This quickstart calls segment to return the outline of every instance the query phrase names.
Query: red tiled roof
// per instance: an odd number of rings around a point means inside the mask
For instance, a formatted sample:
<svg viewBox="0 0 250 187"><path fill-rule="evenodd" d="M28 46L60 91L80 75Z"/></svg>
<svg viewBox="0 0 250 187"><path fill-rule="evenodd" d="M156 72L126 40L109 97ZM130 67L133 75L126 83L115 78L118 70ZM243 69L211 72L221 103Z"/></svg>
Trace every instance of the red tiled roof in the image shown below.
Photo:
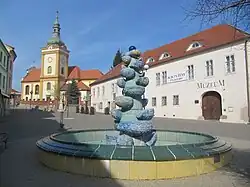
<svg viewBox="0 0 250 187"><path fill-rule="evenodd" d="M104 74L100 71L95 69L91 70L79 70L81 69L77 66L69 66L68 69L68 78L66 79L71 80L73 79L78 80L95 80L101 77ZM23 78L22 82L36 82L40 80L40 72L41 70L37 68L32 68L29 73Z"/></svg>
<svg viewBox="0 0 250 187"><path fill-rule="evenodd" d="M20 92L14 89L12 89L11 92L12 94L16 93L19 94Z"/></svg>
<svg viewBox="0 0 250 187"><path fill-rule="evenodd" d="M171 60L183 57L188 55L193 54L217 47L237 41L249 37L249 34L246 33L229 25L223 24L222 25L218 25L190 36L162 46L158 48L151 50L145 51L142 56L145 62L150 57L154 58L154 62L147 63L150 65L148 66L153 66L171 61ZM194 42L198 42L202 44L202 47L194 49L187 51L187 48ZM158 60L160 57L164 52L167 52L171 56L167 58L162 60Z"/></svg>
<svg viewBox="0 0 250 187"><path fill-rule="evenodd" d="M35 68L31 70L30 71L27 75L26 73L26 75L21 82L36 82L40 81L40 73L41 69L39 68Z"/></svg>
<svg viewBox="0 0 250 187"><path fill-rule="evenodd" d="M88 86L83 83L84 82L79 81L77 84L78 89L81 91L89 91L90 89ZM68 85L70 85L65 83L61 88L60 90L66 91L68 89Z"/></svg>
<svg viewBox="0 0 250 187"><path fill-rule="evenodd" d="M79 90L84 91L88 91L91 89L89 87L82 82L81 81L77 83L77 86Z"/></svg>
<svg viewBox="0 0 250 187"><path fill-rule="evenodd" d="M70 80L73 79L79 79L80 77L80 71L81 71L79 67L77 66L69 66L68 69L68 78L66 78Z"/></svg>
<svg viewBox="0 0 250 187"><path fill-rule="evenodd" d="M105 74L94 82L89 85L91 86L96 85L96 84L104 82L115 78L120 77L120 72L122 67L122 63L120 64L119 64L112 69L110 70Z"/></svg>
<svg viewBox="0 0 250 187"><path fill-rule="evenodd" d="M79 70L81 69L77 66L69 66L69 70L68 73L69 71L68 75L69 74L68 78L69 80L73 79L88 80L95 79L93 80L100 78L103 74L103 73L96 69L90 70Z"/></svg>
<svg viewBox="0 0 250 187"><path fill-rule="evenodd" d="M100 71L96 69L91 69L93 70L81 70L80 74L80 78L81 80L85 80L98 79L103 76L103 73Z"/></svg>
<svg viewBox="0 0 250 187"><path fill-rule="evenodd" d="M148 63L150 67L161 64L170 62L175 59L181 58L189 55L205 51L217 47L244 39L249 38L250 36L249 34L244 32L229 25L225 24L221 24L187 37L162 46L151 50L145 51L142 55L144 62L151 57L156 61ZM121 66L117 66L91 84L91 86L119 77ZM202 47L188 51L187 52L188 47L194 42L198 42L202 44ZM166 52L171 56L165 59L159 60L159 57Z"/></svg>

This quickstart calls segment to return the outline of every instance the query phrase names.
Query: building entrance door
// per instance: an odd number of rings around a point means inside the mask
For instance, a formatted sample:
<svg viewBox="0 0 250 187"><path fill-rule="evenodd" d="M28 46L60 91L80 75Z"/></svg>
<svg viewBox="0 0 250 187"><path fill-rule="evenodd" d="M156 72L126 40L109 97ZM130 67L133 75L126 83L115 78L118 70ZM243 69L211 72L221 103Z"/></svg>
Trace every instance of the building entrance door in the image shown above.
<svg viewBox="0 0 250 187"><path fill-rule="evenodd" d="M46 95L46 101L49 101L51 97L50 95Z"/></svg>
<svg viewBox="0 0 250 187"><path fill-rule="evenodd" d="M214 91L209 91L204 94L202 100L202 114L205 120L219 120L221 115L222 115L222 108L221 97L219 93Z"/></svg>

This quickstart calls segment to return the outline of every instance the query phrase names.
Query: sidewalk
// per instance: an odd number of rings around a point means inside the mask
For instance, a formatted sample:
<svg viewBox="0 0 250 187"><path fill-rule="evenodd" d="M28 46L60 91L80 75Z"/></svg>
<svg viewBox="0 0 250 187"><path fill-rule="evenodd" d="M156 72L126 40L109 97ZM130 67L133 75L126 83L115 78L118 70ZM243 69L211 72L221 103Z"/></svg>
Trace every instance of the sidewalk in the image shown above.
<svg viewBox="0 0 250 187"><path fill-rule="evenodd" d="M35 143L38 139L58 131L59 127L58 120L52 113L35 111L32 112L25 110L18 109L11 117L8 122L0 123L0 131L8 132L10 136L10 141L8 145L8 149L3 152L0 156L0 187L7 187L25 186L30 187L40 187L44 186L49 187L53 187L57 186L64 187L80 187L85 186L90 187L94 186L129 187L154 187L152 186L161 187L236 187L250 187L250 165L249 161L250 155L250 140L245 140L241 138L231 138L232 134L228 134L227 137L221 137L226 140L233 143L234 149L234 159L231 165L220 170L202 176L171 180L145 181L128 181L108 179L93 178L56 171L47 168L38 162L36 155L36 148ZM84 116L76 114L73 119L64 121L73 129L82 128L82 129L95 128L113 128L113 121L110 116L98 115L95 116L85 115ZM208 130L210 129L202 124L192 125L188 122L181 127L177 122L172 121L171 128L175 126L180 126L179 128L187 127L185 130L190 130L189 127L194 128L198 126L202 127ZM162 129L164 124L168 129L169 127L163 119L159 125ZM207 125L215 126L215 124L208 123ZM236 136L238 137L240 133L235 132ZM244 127L238 129L244 130ZM236 131L237 127L233 129Z"/></svg>

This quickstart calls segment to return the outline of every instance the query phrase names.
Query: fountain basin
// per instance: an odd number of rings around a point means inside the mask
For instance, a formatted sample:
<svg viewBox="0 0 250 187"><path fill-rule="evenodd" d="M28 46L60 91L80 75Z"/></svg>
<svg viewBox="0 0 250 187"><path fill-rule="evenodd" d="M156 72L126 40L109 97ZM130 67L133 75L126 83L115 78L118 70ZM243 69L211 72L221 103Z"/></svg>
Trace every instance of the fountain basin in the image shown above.
<svg viewBox="0 0 250 187"><path fill-rule="evenodd" d="M70 131L54 134L45 138L38 140L36 144L39 149L38 153L39 159L43 164L51 168L67 172L92 176L134 180L135 179L164 179L175 178L199 175L213 171L229 163L232 158L231 150L232 148L230 144L216 137L206 134L193 132L161 130L157 130L158 139L155 146L149 147L141 145L141 141L135 141L135 146L119 146L106 139L114 137L120 133L114 130L81 130L79 131Z"/></svg>

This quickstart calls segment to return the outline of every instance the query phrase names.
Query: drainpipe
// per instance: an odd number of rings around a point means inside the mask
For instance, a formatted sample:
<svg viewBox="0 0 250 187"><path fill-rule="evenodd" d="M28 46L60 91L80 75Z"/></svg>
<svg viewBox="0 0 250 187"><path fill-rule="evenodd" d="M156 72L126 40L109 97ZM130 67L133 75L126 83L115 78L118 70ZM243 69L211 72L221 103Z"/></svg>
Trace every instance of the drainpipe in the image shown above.
<svg viewBox="0 0 250 187"><path fill-rule="evenodd" d="M246 70L246 78L247 94L247 99L248 113L248 117L247 124L250 125L250 103L249 88L249 76L248 61L248 54L247 50L248 38L245 42L244 50L245 54L245 58Z"/></svg>

